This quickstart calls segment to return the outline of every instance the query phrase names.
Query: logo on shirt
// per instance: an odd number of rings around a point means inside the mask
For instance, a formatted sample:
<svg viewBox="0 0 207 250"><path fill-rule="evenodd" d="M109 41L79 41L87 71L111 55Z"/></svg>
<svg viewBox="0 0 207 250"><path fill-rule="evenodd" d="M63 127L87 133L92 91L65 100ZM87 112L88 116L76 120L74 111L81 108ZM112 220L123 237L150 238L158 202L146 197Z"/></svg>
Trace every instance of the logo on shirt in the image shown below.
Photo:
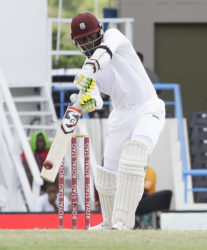
<svg viewBox="0 0 207 250"><path fill-rule="evenodd" d="M159 120L159 117L156 115L154 114L151 116Z"/></svg>
<svg viewBox="0 0 207 250"><path fill-rule="evenodd" d="M80 23L80 29L84 30L86 27L85 23Z"/></svg>

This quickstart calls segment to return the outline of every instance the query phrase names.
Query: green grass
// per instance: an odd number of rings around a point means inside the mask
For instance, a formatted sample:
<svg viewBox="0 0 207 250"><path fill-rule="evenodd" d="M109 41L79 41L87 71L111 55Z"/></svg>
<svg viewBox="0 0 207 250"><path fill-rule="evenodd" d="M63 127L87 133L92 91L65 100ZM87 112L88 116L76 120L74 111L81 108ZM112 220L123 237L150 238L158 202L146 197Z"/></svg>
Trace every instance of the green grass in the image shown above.
<svg viewBox="0 0 207 250"><path fill-rule="evenodd" d="M69 249L78 250L84 249L97 250L114 250L141 249L143 250L148 249L171 250L184 249L188 250L195 249L207 249L207 239L205 231L181 231L177 232L153 230L137 230L124 232L110 231L103 231L93 232L89 231L55 230L0 230L0 249L7 249L11 250L15 249L22 250L47 250L51 249L58 250L65 250Z"/></svg>

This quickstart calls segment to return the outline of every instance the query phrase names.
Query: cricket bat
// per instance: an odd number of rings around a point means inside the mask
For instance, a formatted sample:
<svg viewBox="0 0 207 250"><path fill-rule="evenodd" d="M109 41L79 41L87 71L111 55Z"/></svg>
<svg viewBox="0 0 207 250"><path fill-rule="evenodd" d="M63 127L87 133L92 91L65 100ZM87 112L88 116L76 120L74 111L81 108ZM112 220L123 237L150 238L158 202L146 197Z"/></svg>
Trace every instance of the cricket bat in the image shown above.
<svg viewBox="0 0 207 250"><path fill-rule="evenodd" d="M68 106L66 110L61 124L59 128L58 129L45 161L42 169L40 175L44 180L50 182L54 182L57 175L63 159L67 150L72 136L74 131L77 126L78 121L81 115L81 111L73 106Z"/></svg>

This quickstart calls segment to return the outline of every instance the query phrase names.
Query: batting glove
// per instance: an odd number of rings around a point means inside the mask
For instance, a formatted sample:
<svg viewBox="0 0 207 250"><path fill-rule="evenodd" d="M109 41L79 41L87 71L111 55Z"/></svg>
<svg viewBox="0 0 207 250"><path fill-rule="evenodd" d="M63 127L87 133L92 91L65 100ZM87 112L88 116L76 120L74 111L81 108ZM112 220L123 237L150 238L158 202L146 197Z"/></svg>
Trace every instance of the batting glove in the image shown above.
<svg viewBox="0 0 207 250"><path fill-rule="evenodd" d="M95 83L95 79L91 76L93 76L93 68L88 64L82 68L82 69L76 76L74 80L74 83L76 87L84 93L90 93L93 88L94 90Z"/></svg>
<svg viewBox="0 0 207 250"><path fill-rule="evenodd" d="M75 94L75 93L70 96L70 101L74 103L73 106L74 106L82 111L82 113L88 113L94 111L96 108L95 101L92 96L92 95L88 93L84 93L81 91L80 90L79 94Z"/></svg>

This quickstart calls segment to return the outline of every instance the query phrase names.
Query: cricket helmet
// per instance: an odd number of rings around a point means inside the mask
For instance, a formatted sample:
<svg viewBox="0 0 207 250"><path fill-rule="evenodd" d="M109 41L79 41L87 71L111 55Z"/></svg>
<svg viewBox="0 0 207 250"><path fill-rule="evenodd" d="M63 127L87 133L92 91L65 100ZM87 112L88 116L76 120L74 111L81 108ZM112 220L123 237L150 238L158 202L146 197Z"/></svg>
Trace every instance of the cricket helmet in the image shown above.
<svg viewBox="0 0 207 250"><path fill-rule="evenodd" d="M74 40L76 40L80 38L88 36L95 33L99 33L102 29L102 28L97 18L91 13L81 13L83 14L79 14L72 19L71 28L71 38Z"/></svg>

